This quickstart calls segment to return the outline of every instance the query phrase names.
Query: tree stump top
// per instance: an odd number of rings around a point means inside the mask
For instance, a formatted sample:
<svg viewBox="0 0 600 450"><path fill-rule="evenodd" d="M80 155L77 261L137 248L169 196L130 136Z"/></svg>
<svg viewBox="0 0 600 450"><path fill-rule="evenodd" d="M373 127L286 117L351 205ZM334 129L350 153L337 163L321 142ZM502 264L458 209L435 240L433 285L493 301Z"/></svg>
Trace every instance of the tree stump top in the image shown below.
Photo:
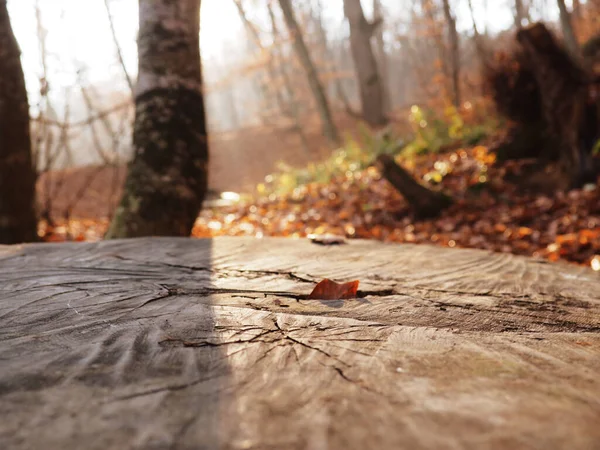
<svg viewBox="0 0 600 450"><path fill-rule="evenodd" d="M600 448L600 276L589 269L482 251L356 241L337 246L318 246L306 240L231 238L196 240L177 238L148 238L90 243L41 244L0 247L0 447L4 449L400 449L513 449L517 448L572 449ZM360 280L359 297L351 300L306 300L306 296L323 277L341 281Z"/></svg>

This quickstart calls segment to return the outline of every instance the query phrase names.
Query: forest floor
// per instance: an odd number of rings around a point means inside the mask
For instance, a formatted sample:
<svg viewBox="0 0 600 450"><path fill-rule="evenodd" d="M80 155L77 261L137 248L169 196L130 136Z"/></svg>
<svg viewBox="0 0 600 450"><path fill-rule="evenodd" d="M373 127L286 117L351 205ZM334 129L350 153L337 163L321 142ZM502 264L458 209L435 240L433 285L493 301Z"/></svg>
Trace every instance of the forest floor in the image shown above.
<svg viewBox="0 0 600 450"><path fill-rule="evenodd" d="M466 247L531 256L552 261L561 260L600 269L600 180L581 189L568 191L541 192L523 181L532 181L530 161L499 163L485 145L416 157L404 165L419 179L430 180L454 198L454 204L434 219L422 220L416 218L404 200L373 167L357 170L342 170L326 182L305 184L287 193L257 195L229 206L205 207L197 220L192 234L196 237L232 235L305 237L310 234L330 233L351 238L377 239L388 242L424 243L453 247ZM39 234L45 241L82 240L100 240L108 225L108 218L119 197L125 168L89 168L48 173L37 183L41 203L50 198L50 208L56 224L52 228L44 221L40 221ZM234 134L217 135L211 142L210 186L213 191L249 192L275 169L276 162L282 160L291 165L301 166L310 161L326 158L327 154L321 151L306 156L293 132L279 132L257 128ZM313 149L324 148L318 127L312 127L309 140ZM352 119L347 119L342 129L355 129Z"/></svg>

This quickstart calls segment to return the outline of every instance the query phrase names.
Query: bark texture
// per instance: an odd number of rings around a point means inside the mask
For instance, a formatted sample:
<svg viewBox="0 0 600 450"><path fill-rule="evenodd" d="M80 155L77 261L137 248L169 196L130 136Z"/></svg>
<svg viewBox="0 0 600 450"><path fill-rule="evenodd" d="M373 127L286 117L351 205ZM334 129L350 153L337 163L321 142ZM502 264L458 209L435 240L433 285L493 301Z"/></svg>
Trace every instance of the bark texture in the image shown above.
<svg viewBox="0 0 600 450"><path fill-rule="evenodd" d="M388 120L385 114L383 82L371 43L371 39L376 29L381 23L381 19L373 22L366 21L360 0L344 0L344 13L349 23L350 29L350 38L351 50L359 86L363 117L366 122L374 126L385 125Z"/></svg>
<svg viewBox="0 0 600 450"><path fill-rule="evenodd" d="M20 59L20 50L12 30L8 13L6 0L0 0L0 244L10 244L37 240L37 222L35 208L35 186L36 176L32 160L28 102L23 72Z"/></svg>
<svg viewBox="0 0 600 450"><path fill-rule="evenodd" d="M294 48L302 66L305 70L310 88L314 97L315 101L322 123L323 133L333 144L337 145L341 143L338 130L334 122L328 100L311 57L308 49L304 40L302 32L296 20L291 0L279 0L280 7L282 11L286 25L293 40Z"/></svg>
<svg viewBox="0 0 600 450"><path fill-rule="evenodd" d="M207 186L208 147L204 106L199 45L199 22L200 0L140 0L138 45L139 67L135 98L136 110L133 141L135 156L129 167L123 196L106 238L158 235L189 235L202 204Z"/></svg>

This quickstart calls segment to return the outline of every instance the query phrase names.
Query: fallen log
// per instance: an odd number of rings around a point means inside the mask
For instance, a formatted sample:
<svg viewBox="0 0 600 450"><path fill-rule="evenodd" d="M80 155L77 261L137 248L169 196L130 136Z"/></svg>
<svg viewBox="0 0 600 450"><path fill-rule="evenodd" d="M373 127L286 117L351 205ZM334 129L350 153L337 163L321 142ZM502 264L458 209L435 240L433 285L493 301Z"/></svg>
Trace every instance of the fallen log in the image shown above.
<svg viewBox="0 0 600 450"><path fill-rule="evenodd" d="M3 450L48 449L268 449L434 449L595 448L600 440L600 277L590 269L483 251L357 241L332 247L315 245L305 240L230 238L195 240L180 238L147 238L89 243L38 244L0 247L0 442ZM360 280L356 300L310 300L306 298L317 282L328 277L340 281Z"/></svg>
<svg viewBox="0 0 600 450"><path fill-rule="evenodd" d="M383 154L377 157L376 164L382 175L406 200L414 211L417 217L422 218L434 217L440 214L441 211L449 206L453 203L451 198L443 193L430 190L412 178L408 172L396 163L391 155Z"/></svg>

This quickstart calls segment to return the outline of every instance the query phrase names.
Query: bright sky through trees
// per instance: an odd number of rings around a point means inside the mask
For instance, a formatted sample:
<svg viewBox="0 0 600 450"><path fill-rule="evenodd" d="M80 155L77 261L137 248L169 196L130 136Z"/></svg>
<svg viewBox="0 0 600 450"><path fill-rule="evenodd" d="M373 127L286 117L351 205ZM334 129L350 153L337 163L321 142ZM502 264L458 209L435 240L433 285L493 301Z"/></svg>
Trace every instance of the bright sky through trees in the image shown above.
<svg viewBox="0 0 600 450"><path fill-rule="evenodd" d="M32 105L35 101L42 71L36 15L36 2L39 7L41 22L47 33L46 37L48 76L54 96L63 88L76 84L78 70L82 71L82 78L88 82L112 83L117 89L125 89L126 85L115 55L115 47L113 43L103 0L7 0L14 30L22 50L22 59ZM201 44L204 61L214 58L224 59L228 52L223 49L239 45L241 49L245 46L243 29L232 0L204 0L202 4L201 29ZM119 42L123 52L128 71L135 76L136 66L137 0L109 0ZM477 20L481 28L487 27L492 32L508 27L512 22L512 13L509 0L487 0L488 13L484 16L482 7L484 0L473 0ZM321 2L325 9L324 16L335 32L344 32L342 0L327 0ZM458 29L470 29L470 17L465 0L458 0ZM403 16L405 2L382 0L389 16L394 20ZM253 11L252 4L260 6L261 2L246 2L250 16L260 24L262 9ZM371 14L371 1L363 1L366 14Z"/></svg>

